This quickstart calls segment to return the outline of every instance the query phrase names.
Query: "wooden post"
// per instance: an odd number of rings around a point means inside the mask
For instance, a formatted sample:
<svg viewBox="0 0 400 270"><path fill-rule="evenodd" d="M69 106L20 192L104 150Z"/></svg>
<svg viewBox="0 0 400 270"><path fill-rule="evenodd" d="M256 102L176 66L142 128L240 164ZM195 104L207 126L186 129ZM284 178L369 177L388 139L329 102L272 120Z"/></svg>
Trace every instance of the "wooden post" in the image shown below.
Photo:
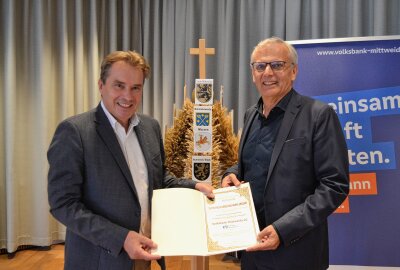
<svg viewBox="0 0 400 270"><path fill-rule="evenodd" d="M191 259L191 270L209 270L209 257L197 256L193 256Z"/></svg>
<svg viewBox="0 0 400 270"><path fill-rule="evenodd" d="M230 114L231 122L231 126L232 132L234 135L234 121L233 123L234 119L234 112L232 109L229 114Z"/></svg>
<svg viewBox="0 0 400 270"><path fill-rule="evenodd" d="M165 138L168 128L166 124L165 123L164 128L163 140L165 140Z"/></svg>
<svg viewBox="0 0 400 270"><path fill-rule="evenodd" d="M221 84L220 91L220 99L221 107L223 107L223 95L224 89L222 85Z"/></svg>

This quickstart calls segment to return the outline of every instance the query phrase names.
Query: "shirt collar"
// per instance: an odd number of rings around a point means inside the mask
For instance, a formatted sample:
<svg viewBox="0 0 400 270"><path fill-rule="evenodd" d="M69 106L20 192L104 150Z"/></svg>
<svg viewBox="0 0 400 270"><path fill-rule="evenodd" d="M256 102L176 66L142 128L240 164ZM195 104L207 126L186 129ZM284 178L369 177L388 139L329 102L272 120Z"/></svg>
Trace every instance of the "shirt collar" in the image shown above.
<svg viewBox="0 0 400 270"><path fill-rule="evenodd" d="M279 108L283 111L286 111L287 108L291 97L293 92L293 89L291 89L277 104L274 108ZM256 106L257 107L257 111L262 115L263 115L263 102L262 97L260 97L258 102Z"/></svg>
<svg viewBox="0 0 400 270"><path fill-rule="evenodd" d="M110 123L114 130L116 129L116 124L121 125L114 117L106 108L102 100L101 102L101 106L107 117ZM140 120L139 116L135 113L131 118L129 122L130 123L130 127L129 128L137 126L139 124Z"/></svg>

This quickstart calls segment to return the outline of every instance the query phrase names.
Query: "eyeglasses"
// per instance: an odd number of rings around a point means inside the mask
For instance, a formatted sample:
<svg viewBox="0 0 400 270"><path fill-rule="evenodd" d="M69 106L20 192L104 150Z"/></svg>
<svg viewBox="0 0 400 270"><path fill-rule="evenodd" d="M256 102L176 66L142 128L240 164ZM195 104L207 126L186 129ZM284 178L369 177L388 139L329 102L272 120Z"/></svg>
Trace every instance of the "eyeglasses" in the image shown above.
<svg viewBox="0 0 400 270"><path fill-rule="evenodd" d="M254 62L250 64L253 68L254 69L259 72L264 72L268 65L270 66L271 70L276 71L280 71L284 69L286 65L286 62L284 61L275 61L271 62Z"/></svg>

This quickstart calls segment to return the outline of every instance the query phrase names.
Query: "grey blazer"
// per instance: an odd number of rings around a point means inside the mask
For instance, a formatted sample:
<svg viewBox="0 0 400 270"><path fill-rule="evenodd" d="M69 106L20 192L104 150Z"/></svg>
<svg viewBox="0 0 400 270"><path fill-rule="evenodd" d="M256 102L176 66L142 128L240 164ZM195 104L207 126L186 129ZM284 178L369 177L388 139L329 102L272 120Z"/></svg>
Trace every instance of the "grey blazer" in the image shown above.
<svg viewBox="0 0 400 270"><path fill-rule="evenodd" d="M329 260L328 230L327 217L343 202L349 191L349 168L346 144L339 121L335 112L329 105L301 95L292 89L293 92L279 130L273 151L264 192L264 204L266 225L272 224L277 229L282 243L276 251L271 251L275 267L270 269L289 270L319 270L328 268ZM252 106L245 114L243 133L239 147L239 162L224 173L235 173L239 179L249 181L251 186L251 179L243 179L243 165L241 161L241 154L249 132L251 124L256 116L256 106Z"/></svg>
<svg viewBox="0 0 400 270"><path fill-rule="evenodd" d="M124 250L123 245L129 230L139 231L141 211L136 190L127 164L115 134L100 104L95 109L69 118L60 123L56 130L47 154L49 163L48 184L48 196L51 214L67 227L65 246L65 269L82 269L86 270L97 269L107 269L132 270L133 262ZM195 182L172 177L164 167L164 152L160 128L157 121L145 115L139 115L140 123L134 128L144 155L148 170L150 206L153 190L168 187L183 187L194 188Z"/></svg>

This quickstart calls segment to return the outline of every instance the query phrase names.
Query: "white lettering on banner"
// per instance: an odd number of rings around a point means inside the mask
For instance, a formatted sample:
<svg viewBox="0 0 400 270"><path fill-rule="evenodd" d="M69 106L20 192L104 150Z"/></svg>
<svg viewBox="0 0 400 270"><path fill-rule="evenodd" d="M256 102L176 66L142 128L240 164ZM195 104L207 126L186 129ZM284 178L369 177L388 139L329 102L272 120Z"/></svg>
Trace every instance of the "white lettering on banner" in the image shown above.
<svg viewBox="0 0 400 270"><path fill-rule="evenodd" d="M384 163L388 163L391 161L387 158L383 159L383 155L382 152L378 150L374 151L364 152L363 151L357 152L353 152L350 148L348 151L348 156L350 165L354 165L361 164L359 165L374 164L378 163L380 164Z"/></svg>
<svg viewBox="0 0 400 270"><path fill-rule="evenodd" d="M320 50L316 52L318 56L325 56L344 55L348 55L369 54L374 54L395 53L400 53L400 47L383 48L377 47L378 48L366 49L368 48L356 49L346 49L346 48L338 50Z"/></svg>
<svg viewBox="0 0 400 270"><path fill-rule="evenodd" d="M347 121L349 122L346 122L344 128L343 128L345 132L345 136L347 140L351 139L351 131L354 131L355 138L358 139L362 139L363 137L364 136L360 134L360 130L362 129L362 125L358 124L360 123L355 123L351 121Z"/></svg>
<svg viewBox="0 0 400 270"><path fill-rule="evenodd" d="M346 114L355 113L359 112L362 113L370 111L391 110L400 108L400 98L399 94L394 96L375 97L370 99L348 100L343 100L343 98L339 96L336 103L327 103L339 114Z"/></svg>
<svg viewBox="0 0 400 270"><path fill-rule="evenodd" d="M353 181L349 183L350 185L350 189L353 190L370 190L371 188L371 183L368 181Z"/></svg>

